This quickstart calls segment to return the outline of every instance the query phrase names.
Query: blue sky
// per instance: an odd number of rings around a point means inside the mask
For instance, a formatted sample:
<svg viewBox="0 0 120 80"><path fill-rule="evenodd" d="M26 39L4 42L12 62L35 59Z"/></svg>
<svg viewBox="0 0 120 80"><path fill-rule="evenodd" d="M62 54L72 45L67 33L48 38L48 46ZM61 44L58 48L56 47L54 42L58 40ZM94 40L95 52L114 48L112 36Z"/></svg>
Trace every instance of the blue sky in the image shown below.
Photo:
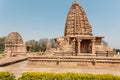
<svg viewBox="0 0 120 80"><path fill-rule="evenodd" d="M11 32L19 32L22 36L24 41L25 41L33 39L38 40L41 38L52 38L60 36L63 36L64 32L65 24L67 15L72 3L75 0L0 0L0 37L5 36L6 36ZM105 36L104 40L108 42L110 46L114 47L115 48L120 48L120 6L120 0L78 0L85 10L88 17L89 21L92 26L93 32L94 35L103 36Z"/></svg>

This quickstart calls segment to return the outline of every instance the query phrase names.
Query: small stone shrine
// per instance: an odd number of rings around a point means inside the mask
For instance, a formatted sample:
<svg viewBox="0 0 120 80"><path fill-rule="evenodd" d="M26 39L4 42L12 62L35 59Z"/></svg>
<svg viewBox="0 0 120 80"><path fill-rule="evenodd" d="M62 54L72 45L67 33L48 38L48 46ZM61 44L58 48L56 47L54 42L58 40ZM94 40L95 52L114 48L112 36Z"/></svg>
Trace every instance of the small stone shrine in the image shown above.
<svg viewBox="0 0 120 80"><path fill-rule="evenodd" d="M26 47L20 34L16 32L12 32L9 34L8 35L6 38L5 43L5 53L19 53L19 54L27 52L26 51Z"/></svg>

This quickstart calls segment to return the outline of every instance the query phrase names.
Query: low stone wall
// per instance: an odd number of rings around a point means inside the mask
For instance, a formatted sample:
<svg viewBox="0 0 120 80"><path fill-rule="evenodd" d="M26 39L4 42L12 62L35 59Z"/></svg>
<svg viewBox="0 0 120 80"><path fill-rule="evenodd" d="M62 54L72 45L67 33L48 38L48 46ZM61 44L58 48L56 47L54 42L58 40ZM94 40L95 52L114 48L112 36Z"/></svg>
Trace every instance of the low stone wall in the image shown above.
<svg viewBox="0 0 120 80"><path fill-rule="evenodd" d="M114 51L97 51L96 54L96 56L100 56L109 57L114 57L115 53Z"/></svg>
<svg viewBox="0 0 120 80"><path fill-rule="evenodd" d="M75 53L71 52L63 52L58 51L54 52L54 55L57 56L71 56Z"/></svg>
<svg viewBox="0 0 120 80"><path fill-rule="evenodd" d="M108 67L113 66L120 66L120 58L105 57L104 58L100 57L83 57L69 56L58 56L60 57L56 56L57 57L53 56L55 57L51 56L52 57L44 56L41 56L37 57L30 57L28 58L29 62L29 64L36 65L44 66L53 67L59 67L57 66L64 67L72 67L87 66L110 66Z"/></svg>
<svg viewBox="0 0 120 80"><path fill-rule="evenodd" d="M109 57L114 57L115 53L114 51L97 51L95 55L91 54L93 53L88 54L90 53L83 54L85 53L77 54L77 56L96 56ZM75 56L75 52L63 52L57 51L53 53L55 54L53 55L58 56Z"/></svg>

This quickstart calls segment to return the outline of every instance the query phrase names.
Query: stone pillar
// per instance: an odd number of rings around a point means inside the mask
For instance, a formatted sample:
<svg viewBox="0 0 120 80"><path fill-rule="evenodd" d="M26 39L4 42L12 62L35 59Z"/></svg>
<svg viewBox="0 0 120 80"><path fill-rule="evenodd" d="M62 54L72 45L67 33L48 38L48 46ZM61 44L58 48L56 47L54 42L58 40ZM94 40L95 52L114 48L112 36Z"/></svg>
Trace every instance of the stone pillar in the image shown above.
<svg viewBox="0 0 120 80"><path fill-rule="evenodd" d="M77 40L73 39L72 44L72 53L73 53L77 52L75 50L75 41Z"/></svg>
<svg viewBox="0 0 120 80"><path fill-rule="evenodd" d="M95 40L93 38L92 43L92 54L95 54Z"/></svg>
<svg viewBox="0 0 120 80"><path fill-rule="evenodd" d="M77 44L78 42L77 46L78 44L78 48L77 51L78 49L78 54L81 53L81 39L77 39Z"/></svg>

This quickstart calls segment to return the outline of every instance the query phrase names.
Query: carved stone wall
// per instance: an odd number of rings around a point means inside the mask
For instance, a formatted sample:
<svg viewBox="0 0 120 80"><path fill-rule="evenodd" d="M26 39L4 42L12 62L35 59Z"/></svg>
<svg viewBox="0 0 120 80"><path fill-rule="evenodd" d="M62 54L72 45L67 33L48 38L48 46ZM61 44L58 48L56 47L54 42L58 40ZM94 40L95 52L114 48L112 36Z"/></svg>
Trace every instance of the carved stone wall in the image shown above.
<svg viewBox="0 0 120 80"><path fill-rule="evenodd" d="M60 37L56 39L57 45L57 50L63 52L71 52L72 50L72 45L70 45L69 40L67 37Z"/></svg>

